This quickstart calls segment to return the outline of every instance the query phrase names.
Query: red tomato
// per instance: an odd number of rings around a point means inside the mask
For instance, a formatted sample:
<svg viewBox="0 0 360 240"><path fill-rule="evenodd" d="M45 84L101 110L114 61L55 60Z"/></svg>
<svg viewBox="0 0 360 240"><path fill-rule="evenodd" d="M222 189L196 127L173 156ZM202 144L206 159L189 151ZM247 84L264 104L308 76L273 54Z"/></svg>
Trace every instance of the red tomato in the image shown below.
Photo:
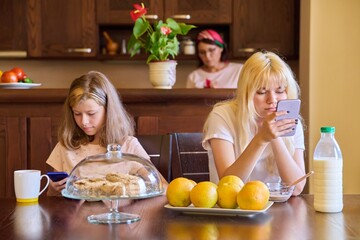
<svg viewBox="0 0 360 240"><path fill-rule="evenodd" d="M18 81L17 75L14 72L10 71L6 71L2 74L1 78L1 82L4 83L17 83Z"/></svg>
<svg viewBox="0 0 360 240"><path fill-rule="evenodd" d="M9 71L11 71L15 73L18 79L18 81L22 81L26 76L26 75L22 68L18 67L14 67L14 68Z"/></svg>

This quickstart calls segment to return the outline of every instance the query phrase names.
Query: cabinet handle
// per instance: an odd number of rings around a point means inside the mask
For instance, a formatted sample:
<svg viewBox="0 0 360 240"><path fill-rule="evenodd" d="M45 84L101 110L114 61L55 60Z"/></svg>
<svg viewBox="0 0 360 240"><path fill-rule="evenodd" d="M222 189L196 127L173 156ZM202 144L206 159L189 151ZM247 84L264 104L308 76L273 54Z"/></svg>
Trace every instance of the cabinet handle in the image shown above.
<svg viewBox="0 0 360 240"><path fill-rule="evenodd" d="M92 49L90 48L69 48L68 51L70 53L91 53L92 51Z"/></svg>
<svg viewBox="0 0 360 240"><path fill-rule="evenodd" d="M237 50L239 51L237 52L244 53L253 53L257 50L254 48L241 48Z"/></svg>
<svg viewBox="0 0 360 240"><path fill-rule="evenodd" d="M145 15L146 20L147 19L151 19L155 20L158 19L158 15L154 14L152 15Z"/></svg>
<svg viewBox="0 0 360 240"><path fill-rule="evenodd" d="M18 58L26 58L27 56L27 51L19 51L13 50L15 51L0 51L0 58L4 57L5 58L13 58L11 57Z"/></svg>
<svg viewBox="0 0 360 240"><path fill-rule="evenodd" d="M178 19L187 19L187 20L191 19L191 15L187 14L179 14L177 15L172 15L171 18Z"/></svg>

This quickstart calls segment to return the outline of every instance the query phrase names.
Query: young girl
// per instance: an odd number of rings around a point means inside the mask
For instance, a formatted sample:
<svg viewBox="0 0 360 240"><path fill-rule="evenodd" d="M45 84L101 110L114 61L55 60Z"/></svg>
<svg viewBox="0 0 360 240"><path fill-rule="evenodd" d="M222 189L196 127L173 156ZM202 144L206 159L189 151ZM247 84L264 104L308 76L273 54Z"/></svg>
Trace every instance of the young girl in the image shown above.
<svg viewBox="0 0 360 240"><path fill-rule="evenodd" d="M299 95L299 87L290 68L280 57L273 53L264 51L253 54L245 63L242 69L235 98L227 102L217 104L209 115L204 127L204 136L203 147L208 150L210 175L211 181L216 182L225 175L237 175L245 182L252 180L261 180L265 182L281 182L290 183L305 174L304 157L304 139L302 123L296 119L288 119L276 121L276 117L287 114L287 111L276 112L277 102L283 99L297 99ZM301 193L305 184L305 180L296 185L293 196ZM279 137L289 132L296 127L296 134L292 137Z"/></svg>
<svg viewBox="0 0 360 240"><path fill-rule="evenodd" d="M150 160L150 158L137 139L133 137L134 133L134 121L125 110L117 92L115 88L105 75L99 72L92 71L74 80L70 86L69 93L65 101L63 118L59 127L58 135L59 141L46 162L53 167L55 171L63 171L70 173L77 163L88 156L105 153L107 144L112 143L120 143L122 152L134 154ZM54 195L59 195L64 187L65 188L66 179L56 182L51 182L47 193L49 196ZM166 184L166 180L162 177L162 181Z"/></svg>

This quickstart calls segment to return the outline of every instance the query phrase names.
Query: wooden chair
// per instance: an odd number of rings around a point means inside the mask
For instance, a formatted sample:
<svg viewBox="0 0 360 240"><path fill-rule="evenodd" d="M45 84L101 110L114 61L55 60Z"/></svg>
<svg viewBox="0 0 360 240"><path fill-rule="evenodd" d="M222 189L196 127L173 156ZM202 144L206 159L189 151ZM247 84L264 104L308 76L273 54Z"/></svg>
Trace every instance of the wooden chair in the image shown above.
<svg viewBox="0 0 360 240"><path fill-rule="evenodd" d="M151 161L167 181L170 182L171 180L171 149L172 147L171 142L172 136L168 134L162 135L138 135L136 136L143 147L150 157Z"/></svg>
<svg viewBox="0 0 360 240"><path fill-rule="evenodd" d="M203 149L201 142L202 142L202 133L196 132L198 133L173 133L172 144L173 144L172 153L171 165L172 171L172 178L181 177L185 177L193 180L197 182L210 180L209 179L208 156L207 151Z"/></svg>

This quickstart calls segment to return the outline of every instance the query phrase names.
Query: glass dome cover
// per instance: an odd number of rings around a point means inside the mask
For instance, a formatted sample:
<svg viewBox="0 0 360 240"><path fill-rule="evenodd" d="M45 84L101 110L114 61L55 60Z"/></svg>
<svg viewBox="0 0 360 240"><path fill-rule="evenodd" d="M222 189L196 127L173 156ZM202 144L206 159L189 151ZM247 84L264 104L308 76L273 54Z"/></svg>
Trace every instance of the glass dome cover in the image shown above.
<svg viewBox="0 0 360 240"><path fill-rule="evenodd" d="M107 148L107 152L103 154L88 156L77 164L71 172L66 184L66 194L70 197L79 199L94 200L132 199L138 199L151 197L161 195L164 191L160 175L155 166L148 160L132 154L122 153L120 144L109 144Z"/></svg>

